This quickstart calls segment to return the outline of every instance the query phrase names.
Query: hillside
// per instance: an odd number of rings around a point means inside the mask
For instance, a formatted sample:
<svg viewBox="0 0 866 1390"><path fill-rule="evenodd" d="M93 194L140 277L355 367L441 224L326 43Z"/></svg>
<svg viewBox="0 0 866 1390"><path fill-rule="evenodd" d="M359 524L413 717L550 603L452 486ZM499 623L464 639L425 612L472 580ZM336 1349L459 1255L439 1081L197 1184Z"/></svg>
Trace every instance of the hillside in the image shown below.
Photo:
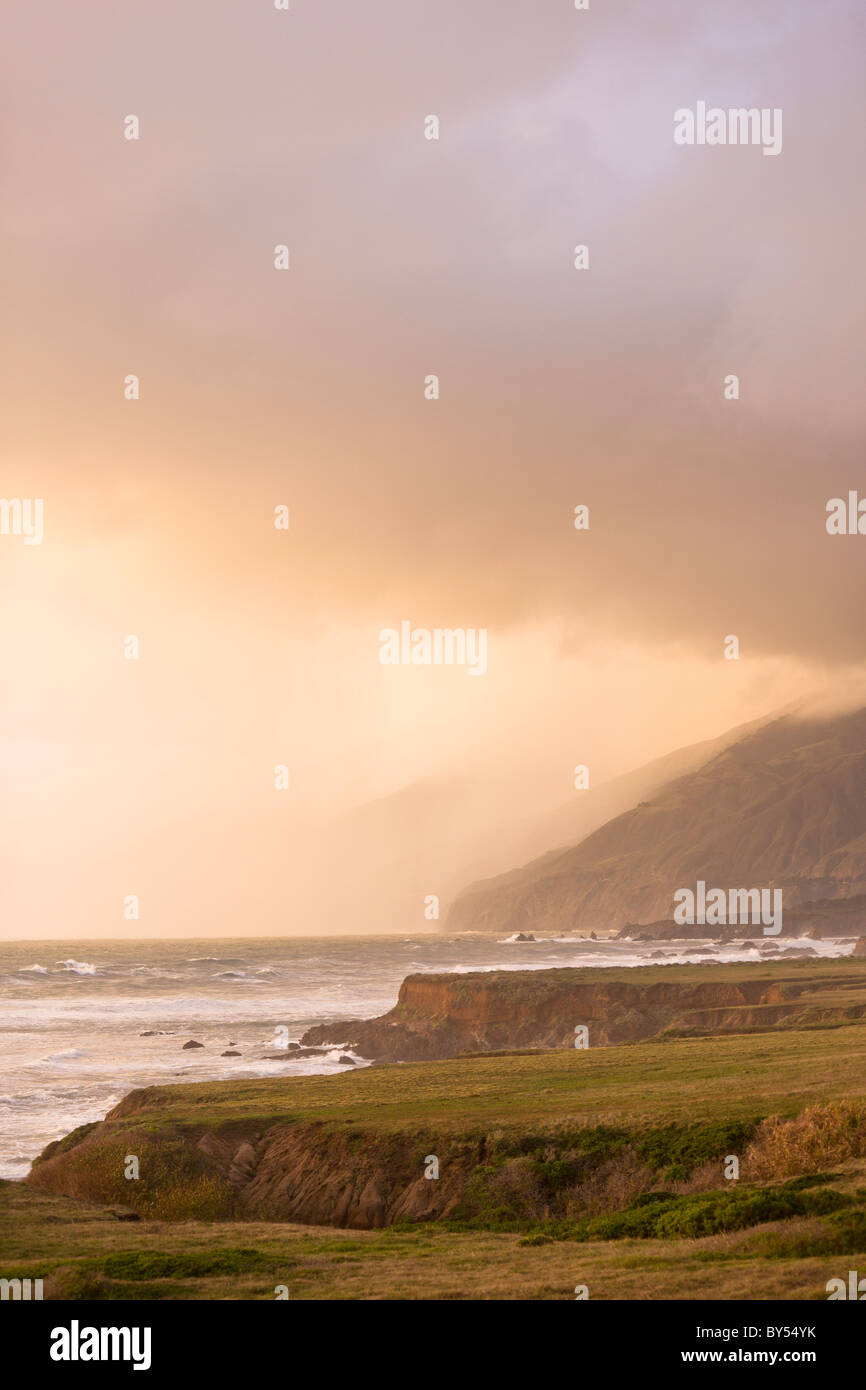
<svg viewBox="0 0 866 1390"><path fill-rule="evenodd" d="M761 722L756 720L720 737L683 747L597 786L547 811L530 811L471 778L429 778L412 783L391 794L366 803L323 827L316 845L293 830L293 839L304 847L292 859L293 882L304 885L312 910L351 924L354 930L380 931L399 924L425 925L422 910L425 896L435 883L443 903L451 901L469 879L504 873L510 866L551 850L575 845L611 819L675 778L696 769ZM335 861L344 867L338 876L331 871ZM263 826L262 835L273 833Z"/></svg>
<svg viewBox="0 0 866 1390"><path fill-rule="evenodd" d="M820 900L847 899L866 892L866 708L840 716L808 717L787 713L748 732L693 771L670 782L647 801L615 817L572 848L548 854L506 874L474 884L456 898L445 924L449 931L477 930L495 932L615 929L672 918L674 892L702 880L720 888L781 887L785 909Z"/></svg>

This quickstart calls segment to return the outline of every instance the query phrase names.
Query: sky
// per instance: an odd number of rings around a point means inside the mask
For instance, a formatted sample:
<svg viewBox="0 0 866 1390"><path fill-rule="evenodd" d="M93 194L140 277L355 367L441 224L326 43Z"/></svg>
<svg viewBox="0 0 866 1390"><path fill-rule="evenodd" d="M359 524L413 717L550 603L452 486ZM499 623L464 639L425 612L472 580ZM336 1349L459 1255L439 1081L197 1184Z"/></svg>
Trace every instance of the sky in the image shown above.
<svg viewBox="0 0 866 1390"><path fill-rule="evenodd" d="M520 852L520 826L574 798L573 767L587 765L593 786L822 688L844 688L863 668L863 537L826 534L826 502L863 487L863 48L866 13L854 0L568 4L568 0L292 0L288 13L263 0L95 0L49 8L8 0L0 20L0 155L3 319L0 403L3 497L43 499L43 543L0 534L1 938L242 935L425 929L420 890L447 899L479 863L505 869ZM673 112L697 105L781 109L783 148L677 146ZM381 665L379 633L402 624L487 631L488 668ZM275 246L289 247L289 270L274 269ZM589 507L589 530L574 529L575 506ZM588 246L589 268L574 269L574 246ZM139 400L124 398L127 375L139 377ZM277 506L289 507L289 530L274 529ZM739 376L739 399L724 398L729 373ZM127 116L138 116L139 139L124 138Z"/></svg>

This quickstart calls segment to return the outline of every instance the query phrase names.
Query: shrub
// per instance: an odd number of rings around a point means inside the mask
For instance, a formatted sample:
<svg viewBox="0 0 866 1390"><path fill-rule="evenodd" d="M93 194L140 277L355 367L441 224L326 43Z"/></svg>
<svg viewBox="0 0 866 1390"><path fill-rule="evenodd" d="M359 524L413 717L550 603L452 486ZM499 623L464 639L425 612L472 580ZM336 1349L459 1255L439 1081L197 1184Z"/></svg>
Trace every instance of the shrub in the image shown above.
<svg viewBox="0 0 866 1390"><path fill-rule="evenodd" d="M746 1152L744 1166L749 1178L763 1180L811 1173L851 1159L866 1156L866 1103L851 1101L840 1101L811 1107L792 1119L770 1117L762 1122Z"/></svg>

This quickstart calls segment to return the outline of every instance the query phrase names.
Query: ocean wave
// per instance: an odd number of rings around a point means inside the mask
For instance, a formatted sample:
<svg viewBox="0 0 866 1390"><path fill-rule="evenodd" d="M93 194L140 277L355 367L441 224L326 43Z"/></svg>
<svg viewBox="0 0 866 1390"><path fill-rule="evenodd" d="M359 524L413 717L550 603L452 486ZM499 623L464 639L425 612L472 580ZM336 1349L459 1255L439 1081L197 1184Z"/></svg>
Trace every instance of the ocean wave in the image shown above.
<svg viewBox="0 0 866 1390"><path fill-rule="evenodd" d="M55 962L55 964L68 971L80 975L94 976L97 972L97 968L94 964L86 962L80 962L71 958L69 959Z"/></svg>
<svg viewBox="0 0 866 1390"><path fill-rule="evenodd" d="M216 963L224 965L243 965L248 964L244 958L222 958L206 956L205 957L187 958L187 963Z"/></svg>
<svg viewBox="0 0 866 1390"><path fill-rule="evenodd" d="M49 973L48 969L37 963L27 967L23 967L17 972L22 974L31 973L46 975Z"/></svg>

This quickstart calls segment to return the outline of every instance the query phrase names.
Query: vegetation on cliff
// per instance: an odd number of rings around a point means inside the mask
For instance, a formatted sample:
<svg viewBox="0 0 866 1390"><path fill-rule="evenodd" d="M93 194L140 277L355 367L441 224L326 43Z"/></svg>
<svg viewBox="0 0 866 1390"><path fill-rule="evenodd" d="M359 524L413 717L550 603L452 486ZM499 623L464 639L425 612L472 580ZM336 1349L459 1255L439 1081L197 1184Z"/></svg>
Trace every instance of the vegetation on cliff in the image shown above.
<svg viewBox="0 0 866 1390"><path fill-rule="evenodd" d="M292 1220L366 1228L410 1221L469 1221L490 1230L504 1225L528 1231L545 1220L577 1220L622 1209L644 1193L663 1190L675 1196L719 1188L724 1158L739 1155L742 1183L766 1185L866 1155L866 1129L860 1111L831 1115L822 1128L815 1106L816 1095L838 1106L866 1102L866 1025L654 1042L608 1049L486 1055L441 1062L372 1068L334 1077L300 1077L152 1088L131 1094L100 1125L90 1126L45 1150L28 1182L43 1191L129 1206L144 1216L170 1219L235 1217ZM794 1129L780 1145L778 1126L801 1122L807 1111L812 1116L799 1138ZM138 1156L140 1177L132 1182L123 1175L127 1155ZM429 1157L437 1158L438 1178L424 1175Z"/></svg>

